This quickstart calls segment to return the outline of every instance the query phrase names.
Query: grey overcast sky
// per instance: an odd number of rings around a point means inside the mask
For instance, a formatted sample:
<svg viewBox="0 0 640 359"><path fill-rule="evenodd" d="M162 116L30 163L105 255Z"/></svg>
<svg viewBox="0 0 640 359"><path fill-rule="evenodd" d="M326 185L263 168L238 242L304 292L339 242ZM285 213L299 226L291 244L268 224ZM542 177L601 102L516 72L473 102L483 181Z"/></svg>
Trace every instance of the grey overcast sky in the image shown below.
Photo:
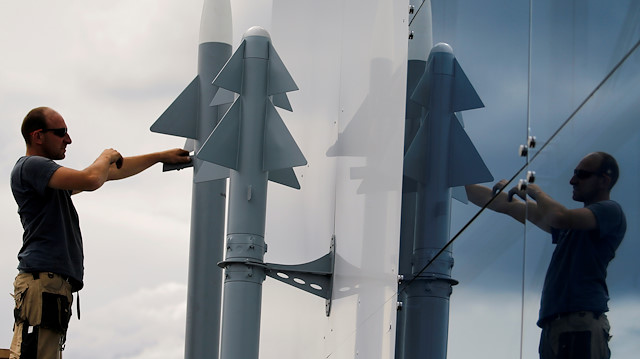
<svg viewBox="0 0 640 359"><path fill-rule="evenodd" d="M11 337L12 307L11 289L21 241L21 227L9 186L9 173L17 158L25 153L24 144L19 132L21 120L29 109L39 106L49 106L59 111L66 120L72 141L62 165L80 169L90 164L104 148L114 147L125 156L182 146L184 141L179 138L151 133L148 128L195 75L202 1L151 0L98 2L94 1L2 1L0 7L0 120L4 129L2 133L1 192L2 239L0 243L0 308L0 347L8 348ZM73 358L175 358L183 356L183 346L191 188L191 171L161 173L161 167L157 165L146 172L125 182L110 182L98 191L74 196L81 223L85 246L86 287L81 294L83 320L72 319L66 356Z"/></svg>

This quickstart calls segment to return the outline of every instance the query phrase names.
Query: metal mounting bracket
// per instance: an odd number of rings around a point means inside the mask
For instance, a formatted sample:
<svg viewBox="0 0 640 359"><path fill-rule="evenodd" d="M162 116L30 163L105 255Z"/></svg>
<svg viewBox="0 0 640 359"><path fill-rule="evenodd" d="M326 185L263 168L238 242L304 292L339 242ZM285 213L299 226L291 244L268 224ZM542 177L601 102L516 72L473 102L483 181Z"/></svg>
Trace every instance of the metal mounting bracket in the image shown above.
<svg viewBox="0 0 640 359"><path fill-rule="evenodd" d="M325 310L326 316L330 315L333 284L333 277L335 261L335 236L331 237L330 252L318 259L307 263L295 265L285 265L269 263L265 263L267 269L266 274L270 277L282 282L323 298L326 300Z"/></svg>

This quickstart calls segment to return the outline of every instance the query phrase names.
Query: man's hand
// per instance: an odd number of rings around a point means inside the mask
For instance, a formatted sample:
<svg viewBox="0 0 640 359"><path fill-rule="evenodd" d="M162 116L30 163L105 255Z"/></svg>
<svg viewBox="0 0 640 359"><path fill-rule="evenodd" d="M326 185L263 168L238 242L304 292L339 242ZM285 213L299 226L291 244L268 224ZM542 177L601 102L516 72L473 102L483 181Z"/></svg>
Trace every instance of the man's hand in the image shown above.
<svg viewBox="0 0 640 359"><path fill-rule="evenodd" d="M102 152L101 156L104 156L108 158L109 162L109 164L113 164L115 163L118 169L122 167L123 159L122 155L117 151L111 148L110 149L106 149Z"/></svg>
<svg viewBox="0 0 640 359"><path fill-rule="evenodd" d="M160 158L161 156L160 162L167 164L176 164L189 163L191 160L189 156L189 152L183 149L176 148L174 149L167 150L160 153Z"/></svg>
<svg viewBox="0 0 640 359"><path fill-rule="evenodd" d="M502 179L493 186L492 191L492 195L494 196L499 192L505 188L508 183L509 182L505 179Z"/></svg>

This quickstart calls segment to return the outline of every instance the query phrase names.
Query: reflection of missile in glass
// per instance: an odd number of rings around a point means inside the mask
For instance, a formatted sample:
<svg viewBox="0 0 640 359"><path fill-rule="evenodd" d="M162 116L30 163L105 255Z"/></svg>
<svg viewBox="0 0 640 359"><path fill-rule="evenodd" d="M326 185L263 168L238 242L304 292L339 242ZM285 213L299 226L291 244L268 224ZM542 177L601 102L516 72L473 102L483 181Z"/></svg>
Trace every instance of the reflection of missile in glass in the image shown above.
<svg viewBox="0 0 640 359"><path fill-rule="evenodd" d="M187 300L187 319L185 339L185 359L216 358L219 347L220 315L222 280L222 271L216 265L223 257L226 180L219 180L228 176L228 170L194 157L194 181L192 193L191 235L190 244L188 289ZM196 77L151 127L151 131L189 138L189 150L199 150L228 107L225 103L233 102L233 95L210 84L231 56L232 28L230 0L205 0L202 13L198 54L198 71ZM218 102L211 104L214 94L218 94Z"/></svg>
<svg viewBox="0 0 640 359"><path fill-rule="evenodd" d="M450 207L452 188L469 184L493 181L492 176L454 113L460 111L485 107L457 61L450 46L440 42L431 51L423 74L411 95L411 100L423 107L420 125L405 155L404 164L404 175L416 182L415 228L413 244L412 281L406 288L403 308L405 321L403 359L424 358L446 358L449 304L452 287L458 282L451 278L453 263L451 249L447 249L434 260L435 256L449 241Z"/></svg>
<svg viewBox="0 0 640 359"><path fill-rule="evenodd" d="M252 27L243 35L243 41L213 82L214 85L238 94L239 96L197 154L199 158L231 169L230 175L226 255L225 260L220 264L225 270L221 347L221 359L258 359L262 287L265 276L264 256L266 249L264 238L266 210L267 182L271 180L296 188L300 188L292 167L305 165L307 162L273 105L291 109L285 93L298 89L272 45L268 32L261 27Z"/></svg>

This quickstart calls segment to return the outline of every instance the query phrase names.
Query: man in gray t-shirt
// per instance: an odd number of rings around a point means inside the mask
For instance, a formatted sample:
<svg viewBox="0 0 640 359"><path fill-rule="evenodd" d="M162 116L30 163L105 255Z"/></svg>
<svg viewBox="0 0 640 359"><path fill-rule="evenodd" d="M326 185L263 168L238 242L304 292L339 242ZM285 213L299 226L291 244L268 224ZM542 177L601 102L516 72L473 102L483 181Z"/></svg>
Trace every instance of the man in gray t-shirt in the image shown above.
<svg viewBox="0 0 640 359"><path fill-rule="evenodd" d="M608 346L609 334L609 323L607 317L609 295L606 283L607 266L612 259L626 232L626 220L621 207L617 202L610 200L610 191L617 181L619 173L618 165L612 156L603 152L596 152L587 155L579 162L570 181L573 188L573 199L584 204L584 208L568 209L553 199L534 184L514 187L507 193L501 192L489 203L488 208L509 215L523 223L528 220L552 235L552 241L556 246L547 271L542 293L538 324L542 329L539 351L542 359L566 358L571 359L601 359L611 357ZM469 198L475 205L484 206L494 197L493 193L504 188L506 181L502 180L491 189L477 185L466 186ZM512 199L516 195L524 201Z"/></svg>
<svg viewBox="0 0 640 359"><path fill-rule="evenodd" d="M107 149L89 166L81 171L61 166L53 161L65 159L66 146L72 143L63 117L51 108L39 107L30 111L24 119L21 130L26 144L26 155L19 159L11 173L11 187L24 230L23 243L18 255L19 263L18 267L19 273L14 283L15 315L14 334L11 346L10 358L32 357L42 359L59 358L65 342L66 331L71 312L72 292L80 290L83 286L83 248L78 216L71 200L71 195L100 188L106 181L121 179L138 174L158 162L176 164L190 162L188 151L177 149L124 158L115 150Z"/></svg>

